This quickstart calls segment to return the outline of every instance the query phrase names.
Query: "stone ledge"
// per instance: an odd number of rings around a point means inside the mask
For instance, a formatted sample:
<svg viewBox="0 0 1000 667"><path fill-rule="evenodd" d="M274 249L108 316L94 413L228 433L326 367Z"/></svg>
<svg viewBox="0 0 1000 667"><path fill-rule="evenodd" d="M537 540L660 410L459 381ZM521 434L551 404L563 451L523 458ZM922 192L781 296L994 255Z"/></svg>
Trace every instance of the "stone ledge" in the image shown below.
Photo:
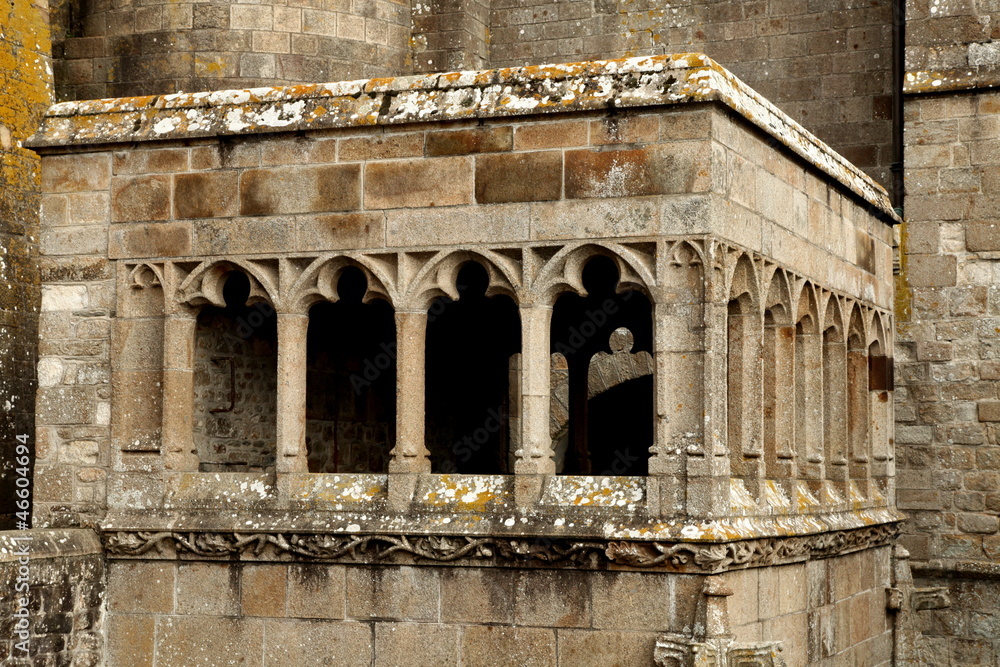
<svg viewBox="0 0 1000 667"><path fill-rule="evenodd" d="M1000 580L1000 563L985 561L962 561L946 559L923 562L911 562L911 570L914 577L936 577L968 579Z"/></svg>
<svg viewBox="0 0 1000 667"><path fill-rule="evenodd" d="M155 560L237 560L249 562L339 562L365 564L462 565L513 567L553 567L583 569L631 569L702 574L777 565L831 557L892 544L900 530L897 522L804 536L738 540L714 543L545 538L534 539L494 537L308 533L270 532L264 533L225 531L106 531L101 535L108 558Z"/></svg>
<svg viewBox="0 0 1000 667"><path fill-rule="evenodd" d="M60 558L98 554L102 553L101 541L97 533L88 529L37 529L33 530L10 531L0 532L0 563L16 561L26 548L32 560L52 558Z"/></svg>
<svg viewBox="0 0 1000 667"><path fill-rule="evenodd" d="M1000 89L1000 67L992 66L972 66L963 68L935 71L915 71L906 73L903 88L904 94L914 95L964 91L968 92L995 89Z"/></svg>
<svg viewBox="0 0 1000 667"><path fill-rule="evenodd" d="M449 73L276 88L264 88L60 103L51 107L38 132L25 144L36 149L156 140L178 140L207 137L517 116L707 102L722 103L820 170L834 178L871 206L874 214L889 223L899 222L885 189L725 69L703 54L677 54L603 61Z"/></svg>

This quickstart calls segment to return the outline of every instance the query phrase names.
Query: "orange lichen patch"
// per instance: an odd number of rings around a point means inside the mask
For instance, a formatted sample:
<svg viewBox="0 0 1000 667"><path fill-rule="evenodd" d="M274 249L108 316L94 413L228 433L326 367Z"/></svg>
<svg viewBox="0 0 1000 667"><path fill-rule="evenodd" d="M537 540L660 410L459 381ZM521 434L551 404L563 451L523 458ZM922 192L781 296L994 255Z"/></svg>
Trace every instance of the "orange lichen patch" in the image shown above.
<svg viewBox="0 0 1000 667"><path fill-rule="evenodd" d="M484 512L499 498L504 496L503 482L489 476L465 475L441 475L419 494L421 504L436 507L445 507L462 512Z"/></svg>

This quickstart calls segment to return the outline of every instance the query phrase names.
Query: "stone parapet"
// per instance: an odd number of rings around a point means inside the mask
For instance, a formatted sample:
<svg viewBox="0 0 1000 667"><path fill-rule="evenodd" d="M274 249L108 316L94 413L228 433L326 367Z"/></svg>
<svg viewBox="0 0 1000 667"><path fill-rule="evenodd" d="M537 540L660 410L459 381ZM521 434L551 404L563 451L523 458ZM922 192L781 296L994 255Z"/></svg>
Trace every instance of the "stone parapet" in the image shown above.
<svg viewBox="0 0 1000 667"><path fill-rule="evenodd" d="M794 153L844 185L872 206L875 214L888 220L897 219L882 187L718 64L702 54L682 54L610 61L451 73L316 85L62 103L51 108L31 147L84 145L322 129L544 114L612 108L621 109L695 102L718 101L734 110Z"/></svg>

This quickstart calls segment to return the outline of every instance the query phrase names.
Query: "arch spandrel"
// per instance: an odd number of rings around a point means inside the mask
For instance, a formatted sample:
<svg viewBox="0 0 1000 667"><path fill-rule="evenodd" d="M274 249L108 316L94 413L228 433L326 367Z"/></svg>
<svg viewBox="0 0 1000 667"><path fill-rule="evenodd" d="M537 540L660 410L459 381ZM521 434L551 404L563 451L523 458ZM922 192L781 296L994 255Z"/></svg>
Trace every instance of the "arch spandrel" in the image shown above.
<svg viewBox="0 0 1000 667"><path fill-rule="evenodd" d="M825 304L821 302L824 315L821 328L824 333L832 331L832 338L836 341L843 341L845 338L845 330L843 314L843 306L839 297L834 293L824 291L820 298L825 299Z"/></svg>
<svg viewBox="0 0 1000 667"><path fill-rule="evenodd" d="M728 286L728 300L740 300L741 306L747 304L756 309L761 305L761 286L754 263L748 254L743 253L735 260L734 267L727 282Z"/></svg>
<svg viewBox="0 0 1000 667"><path fill-rule="evenodd" d="M792 323L792 309L791 290L789 284L789 275L778 266L773 272L768 283L767 296L764 303L764 309L771 312L775 325L786 326Z"/></svg>
<svg viewBox="0 0 1000 667"><path fill-rule="evenodd" d="M803 331L807 333L817 333L819 330L819 310L815 286L810 282L805 280L799 293L796 303L795 318L795 322L803 325Z"/></svg>

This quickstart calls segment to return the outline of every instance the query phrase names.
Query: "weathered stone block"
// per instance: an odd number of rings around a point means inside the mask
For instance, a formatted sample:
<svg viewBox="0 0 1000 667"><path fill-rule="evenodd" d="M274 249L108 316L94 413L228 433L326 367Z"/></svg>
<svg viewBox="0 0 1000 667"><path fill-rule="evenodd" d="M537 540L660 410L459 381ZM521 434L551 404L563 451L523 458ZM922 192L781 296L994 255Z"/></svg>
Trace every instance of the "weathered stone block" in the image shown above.
<svg viewBox="0 0 1000 667"><path fill-rule="evenodd" d="M294 219L290 217L268 218L204 219L192 222L192 252L206 255L272 253L285 252L294 247L296 228Z"/></svg>
<svg viewBox="0 0 1000 667"><path fill-rule="evenodd" d="M568 121L543 122L518 125L514 130L514 150L535 150L562 147L574 147L588 145L588 122L581 120Z"/></svg>
<svg viewBox="0 0 1000 667"><path fill-rule="evenodd" d="M473 203L473 172L471 159L463 157L444 157L429 159L370 163L366 167L364 190L364 203L366 209L449 206Z"/></svg>
<svg viewBox="0 0 1000 667"><path fill-rule="evenodd" d="M298 226L296 247L301 251L324 251L337 249L376 248L385 246L385 215L381 213L349 213L318 216L298 216L297 221Z"/></svg>
<svg viewBox="0 0 1000 667"><path fill-rule="evenodd" d="M261 667L263 663L263 623L262 619L161 616L157 618L157 637L156 652L157 660L172 665L183 665L191 667L207 667L226 664L238 664L247 667Z"/></svg>
<svg viewBox="0 0 1000 667"><path fill-rule="evenodd" d="M232 216L236 214L237 206L237 171L217 171L213 172L181 174L174 177L174 218L199 218Z"/></svg>
<svg viewBox="0 0 1000 667"><path fill-rule="evenodd" d="M632 630L665 630L665 620L671 618L670 612L672 595L669 579L644 573L613 572L596 574L591 582L593 623L593 628Z"/></svg>
<svg viewBox="0 0 1000 667"><path fill-rule="evenodd" d="M94 154L77 154L48 156L44 162L42 170L42 191L50 193L107 190L111 179L111 156L107 153L96 153Z"/></svg>
<svg viewBox="0 0 1000 667"><path fill-rule="evenodd" d="M41 312L54 312L81 310L89 306L89 300L86 285L47 285L42 288Z"/></svg>
<svg viewBox="0 0 1000 667"><path fill-rule="evenodd" d="M449 568L441 573L440 580L442 602L441 607L441 622L492 623L512 623L514 615L514 580L507 571L481 568Z"/></svg>
<svg viewBox="0 0 1000 667"><path fill-rule="evenodd" d="M926 287L955 286L957 277L957 258L953 255L914 255L909 257L906 270L906 274L911 285L915 287Z"/></svg>
<svg viewBox="0 0 1000 667"><path fill-rule="evenodd" d="M206 616L235 616L239 609L239 583L238 572L234 571L237 566L226 563L196 563L178 563L176 575L176 613Z"/></svg>
<svg viewBox="0 0 1000 667"><path fill-rule="evenodd" d="M115 175L135 175L139 174L180 172L188 170L188 159L189 151L184 148L159 148L161 149L117 151L113 154L112 167Z"/></svg>
<svg viewBox="0 0 1000 667"><path fill-rule="evenodd" d="M92 389L87 387L73 387L57 386L38 390L37 416L39 423L50 425L65 424L87 424L92 423L95 409L94 402L95 397Z"/></svg>
<svg viewBox="0 0 1000 667"><path fill-rule="evenodd" d="M369 667L372 663L372 631L368 624L349 622L308 621L296 620L269 620L263 621L265 630L264 653L264 667L339 665L347 667Z"/></svg>
<svg viewBox="0 0 1000 667"><path fill-rule="evenodd" d="M531 240L555 240L585 238L592 235L609 236L643 236L657 233L663 220L660 203L656 198L625 198L621 199L572 200L531 204Z"/></svg>
<svg viewBox="0 0 1000 667"><path fill-rule="evenodd" d="M109 232L109 242L108 253L110 258L115 259L139 257L181 256L191 252L191 235L190 222L168 222L164 223L143 225L111 225Z"/></svg>
<svg viewBox="0 0 1000 667"><path fill-rule="evenodd" d="M1000 222L969 222L965 227L966 248L970 251L993 251L1000 250Z"/></svg>
<svg viewBox="0 0 1000 667"><path fill-rule="evenodd" d="M143 561L111 561L108 565L108 608L110 612L149 614L173 614L175 582L175 564L171 562Z"/></svg>
<svg viewBox="0 0 1000 667"><path fill-rule="evenodd" d="M153 667L155 622L153 615L137 615L109 614L107 621L107 664L111 667Z"/></svg>
<svg viewBox="0 0 1000 667"><path fill-rule="evenodd" d="M457 207L434 210L411 211L407 210L386 212L386 245L391 246L431 246L439 244L459 244L476 242L499 243L512 241L527 240L529 235L529 205L516 203L484 207Z"/></svg>
<svg viewBox="0 0 1000 667"><path fill-rule="evenodd" d="M560 199L562 191L562 153L558 151L543 151L537 152L479 156L476 161L475 180L476 201L481 204L527 201L540 201Z"/></svg>
<svg viewBox="0 0 1000 667"><path fill-rule="evenodd" d="M570 572L543 570L525 570L517 573L515 584L515 621L516 625L551 627L591 627L591 610L590 577Z"/></svg>
<svg viewBox="0 0 1000 667"><path fill-rule="evenodd" d="M510 126L500 126L451 131L435 131L427 133L426 142L426 155L430 157L511 151L513 144L513 132Z"/></svg>
<svg viewBox="0 0 1000 667"><path fill-rule="evenodd" d="M422 155L424 151L424 134L419 132L407 133L392 132L373 136L356 137L341 139L339 143L339 160L343 162L352 161L363 161L417 157Z"/></svg>
<svg viewBox="0 0 1000 667"><path fill-rule="evenodd" d="M702 191L710 186L708 150L709 144L705 142L678 142L666 145L660 145L628 150L609 150L605 151L575 150L565 152L565 198L614 197L626 197Z"/></svg>
<svg viewBox="0 0 1000 667"><path fill-rule="evenodd" d="M459 640L460 626L452 625L382 622L376 622L375 627L375 667L393 667L397 665L406 665L410 667L429 667L437 665L459 665Z"/></svg>
<svg viewBox="0 0 1000 667"><path fill-rule="evenodd" d="M648 664L653 656L657 633L601 631L591 630L559 630L558 635L558 645L559 665L569 667L622 667Z"/></svg>
<svg viewBox="0 0 1000 667"><path fill-rule="evenodd" d="M66 255L91 255L104 254L107 250L108 239L106 232L103 228L91 226L83 227L61 227L42 231L40 247L42 254L51 256Z"/></svg>
<svg viewBox="0 0 1000 667"><path fill-rule="evenodd" d="M248 565L242 567L240 577L241 613L246 616L284 617L286 609L286 585L288 565L280 564Z"/></svg>
<svg viewBox="0 0 1000 667"><path fill-rule="evenodd" d="M129 222L129 223L170 219L171 210L171 196L170 177L158 175L126 177L117 177L112 180L111 189L111 222Z"/></svg>
<svg viewBox="0 0 1000 667"><path fill-rule="evenodd" d="M987 401L980 401L978 404L978 418L980 422L996 422L1000 421L1000 401L992 400Z"/></svg>
<svg viewBox="0 0 1000 667"><path fill-rule="evenodd" d="M313 167L250 170L243 172L240 178L240 214L252 216L351 210L360 207L360 165L326 165Z"/></svg>
<svg viewBox="0 0 1000 667"><path fill-rule="evenodd" d="M303 564L288 566L287 593L288 616L303 618L320 618L341 619L345 618L345 567L335 565Z"/></svg>
<svg viewBox="0 0 1000 667"><path fill-rule="evenodd" d="M655 143L659 140L660 124L660 117L656 115L643 115L639 116L608 116L598 121L590 121L590 145L648 143Z"/></svg>
<svg viewBox="0 0 1000 667"><path fill-rule="evenodd" d="M439 601L440 589L439 572L429 568L408 567L351 567L347 569L347 617L365 620L379 618L418 621L439 621Z"/></svg>
<svg viewBox="0 0 1000 667"><path fill-rule="evenodd" d="M516 628L497 626L470 626L465 628L462 634L461 655L462 665L466 667L539 667L556 665L556 648L555 631L550 629Z"/></svg>

